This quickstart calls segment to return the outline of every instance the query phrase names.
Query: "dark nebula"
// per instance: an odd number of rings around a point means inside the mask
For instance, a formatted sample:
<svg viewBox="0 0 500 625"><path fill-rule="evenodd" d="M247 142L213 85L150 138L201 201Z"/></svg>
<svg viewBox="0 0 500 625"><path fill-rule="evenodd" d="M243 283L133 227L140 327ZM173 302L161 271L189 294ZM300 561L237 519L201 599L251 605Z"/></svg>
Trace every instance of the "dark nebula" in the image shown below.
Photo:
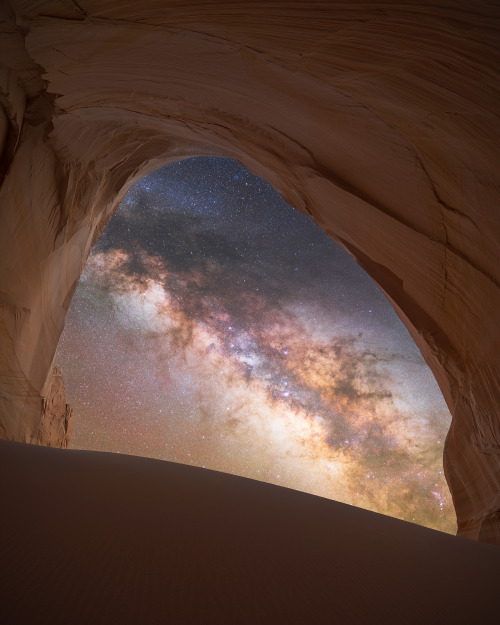
<svg viewBox="0 0 500 625"><path fill-rule="evenodd" d="M442 449L451 418L434 379L411 338L385 297L359 266L315 225L312 219L288 206L268 183L252 175L234 160L198 157L170 165L146 177L129 192L92 252L70 309L57 360L64 373L68 394L76 413L73 447L142 455L202 466L288 486L454 533L455 518L442 467Z"/></svg>

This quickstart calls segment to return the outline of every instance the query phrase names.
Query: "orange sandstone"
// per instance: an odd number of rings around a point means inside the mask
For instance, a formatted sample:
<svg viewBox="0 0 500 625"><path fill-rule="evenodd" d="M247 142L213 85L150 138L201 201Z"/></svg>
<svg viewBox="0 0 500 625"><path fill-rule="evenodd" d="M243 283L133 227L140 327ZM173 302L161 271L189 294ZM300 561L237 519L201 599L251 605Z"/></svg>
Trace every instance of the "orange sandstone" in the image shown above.
<svg viewBox="0 0 500 625"><path fill-rule="evenodd" d="M307 213L366 269L391 301L429 364L454 417L445 448L445 468L457 513L459 534L500 544L500 339L499 192L500 98L499 7L497 3L437 0L401 3L363 2L278 2L123 0L4 1L0 3L2 20L0 86L0 435L6 439L66 446L69 428L43 416L61 387L54 383L53 362L65 315L89 251L130 186L151 170L184 157L211 154L235 158L274 185L290 204ZM57 413L63 421L69 417L60 395Z"/></svg>

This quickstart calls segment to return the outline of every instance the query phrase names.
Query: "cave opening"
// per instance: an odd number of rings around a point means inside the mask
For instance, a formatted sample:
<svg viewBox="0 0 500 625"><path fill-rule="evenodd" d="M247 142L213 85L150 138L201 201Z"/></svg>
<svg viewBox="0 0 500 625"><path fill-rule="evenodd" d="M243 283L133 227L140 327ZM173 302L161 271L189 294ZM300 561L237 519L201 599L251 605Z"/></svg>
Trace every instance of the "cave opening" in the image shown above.
<svg viewBox="0 0 500 625"><path fill-rule="evenodd" d="M306 215L291 208L267 182L253 175L233 159L198 157L174 163L143 178L131 188L91 253L69 311L56 360L62 371L76 417L71 447L153 457L232 473L316 494L451 533L456 531L455 515L442 467L443 446L451 417L436 382L409 333L372 279Z"/></svg>

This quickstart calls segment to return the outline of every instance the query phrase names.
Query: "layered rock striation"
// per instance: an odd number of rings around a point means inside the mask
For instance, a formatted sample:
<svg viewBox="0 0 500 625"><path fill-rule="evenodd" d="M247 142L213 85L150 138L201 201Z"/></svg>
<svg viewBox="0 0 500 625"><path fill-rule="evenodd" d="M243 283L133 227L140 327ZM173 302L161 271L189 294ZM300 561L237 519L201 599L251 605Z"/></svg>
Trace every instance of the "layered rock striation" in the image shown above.
<svg viewBox="0 0 500 625"><path fill-rule="evenodd" d="M186 1L54 0L0 3L2 19L0 89L0 435L7 439L65 446L69 435L69 413L53 372L53 361L66 313L88 253L129 187L147 173L176 159L209 154L232 157L273 184L289 203L312 216L320 226L367 270L393 304L432 369L454 418L445 447L445 470L456 508L459 534L500 544L500 329L496 320L500 304L499 135L500 9L496 3L441 0L397 4L376 2L252 2L220 0L210 3Z"/></svg>

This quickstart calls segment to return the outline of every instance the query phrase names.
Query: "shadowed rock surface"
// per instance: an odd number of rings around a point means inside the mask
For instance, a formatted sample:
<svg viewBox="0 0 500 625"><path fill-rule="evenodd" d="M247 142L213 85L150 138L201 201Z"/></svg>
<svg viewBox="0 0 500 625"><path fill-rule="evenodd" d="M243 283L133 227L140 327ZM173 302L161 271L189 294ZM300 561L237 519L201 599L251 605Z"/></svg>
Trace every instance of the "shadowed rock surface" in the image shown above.
<svg viewBox="0 0 500 625"><path fill-rule="evenodd" d="M395 3L367 2L219 2L88 0L4 1L0 3L2 20L0 87L0 206L0 435L6 439L66 446L67 430L42 417L53 387L52 364L67 310L89 251L129 187L148 172L180 158L209 154L232 157L273 184L290 204L307 213L369 273L391 301L432 369L454 418L445 448L445 468L457 513L459 534L500 544L500 421L498 415L500 353L499 228L499 3L452 1Z"/></svg>
<svg viewBox="0 0 500 625"><path fill-rule="evenodd" d="M498 622L500 549L289 489L203 469L161 461L97 452L63 451L0 440L0 494L3 510L0 520L0 600L3 624L169 623L210 624L353 624L414 625L442 623L494 625Z"/></svg>

